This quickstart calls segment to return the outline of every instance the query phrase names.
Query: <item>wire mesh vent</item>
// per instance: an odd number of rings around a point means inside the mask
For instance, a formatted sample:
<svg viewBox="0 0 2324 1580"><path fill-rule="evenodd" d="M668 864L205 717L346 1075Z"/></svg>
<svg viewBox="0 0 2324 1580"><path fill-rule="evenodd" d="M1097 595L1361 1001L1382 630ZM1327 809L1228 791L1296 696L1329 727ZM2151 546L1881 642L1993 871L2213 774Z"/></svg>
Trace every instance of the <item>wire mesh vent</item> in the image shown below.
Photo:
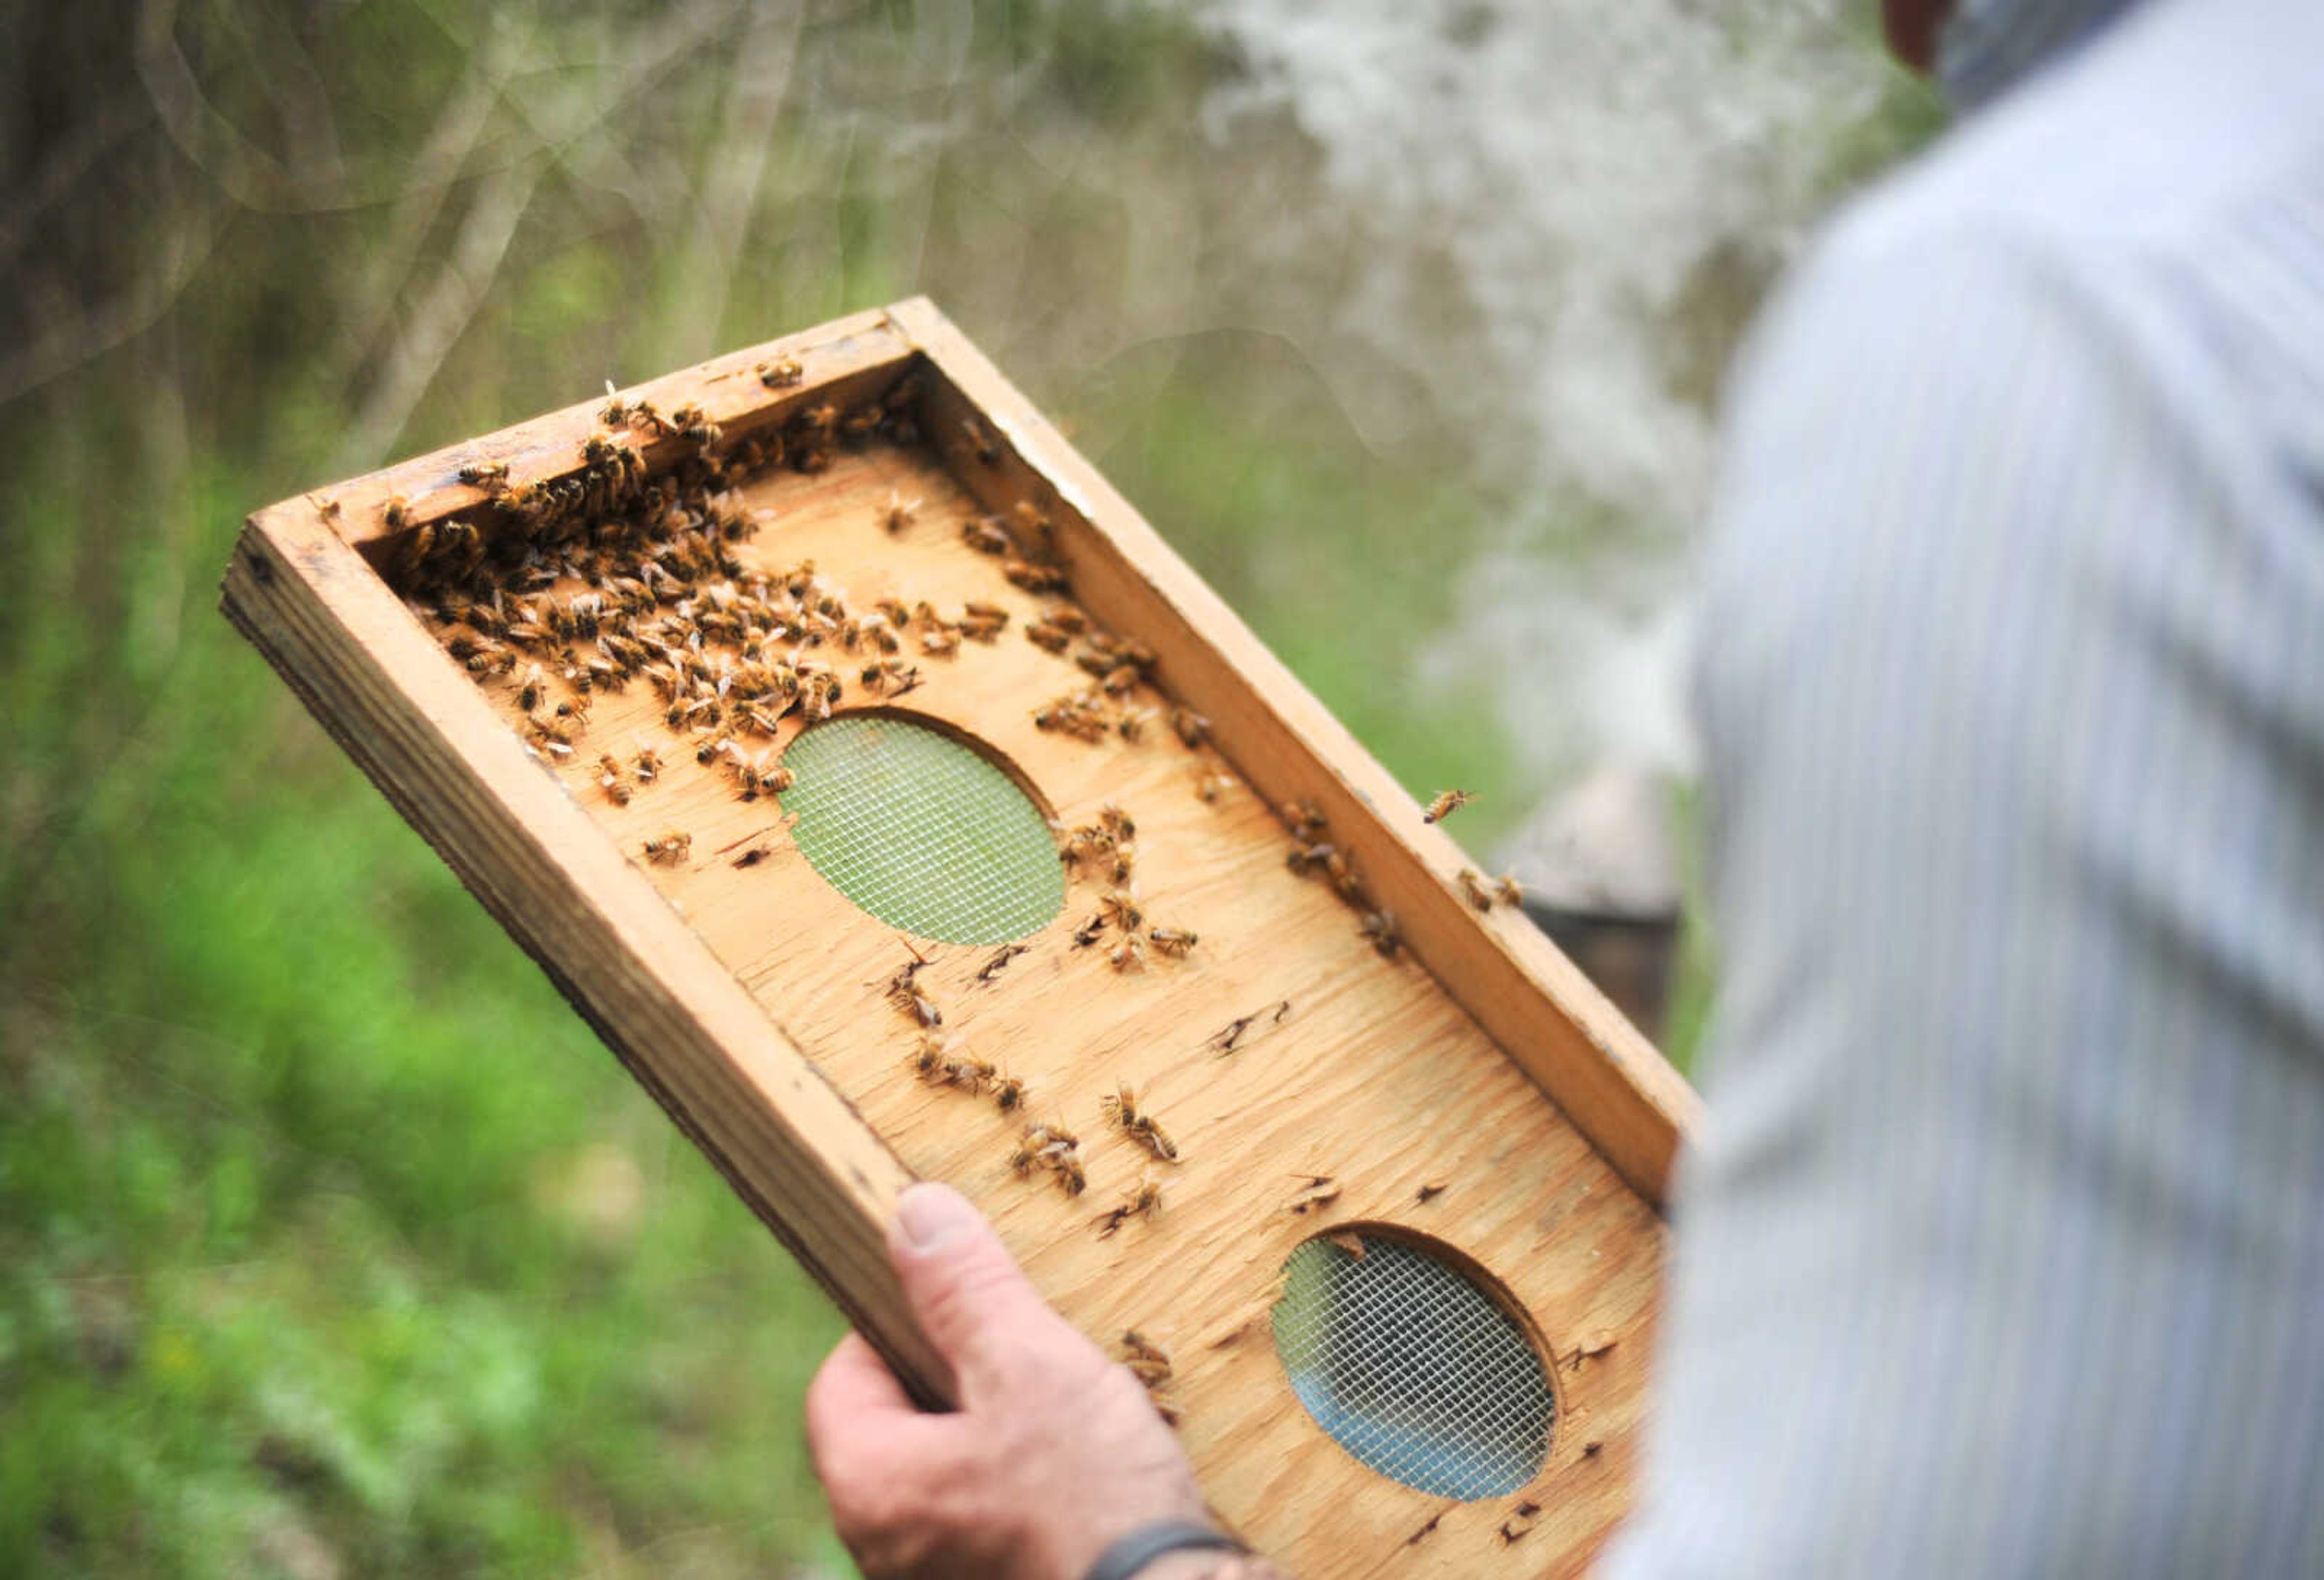
<svg viewBox="0 0 2324 1580"><path fill-rule="evenodd" d="M973 749L936 730L890 716L852 714L810 728L792 741L780 760L795 775L792 786L779 797L798 848L819 874L864 911L907 932L950 943L998 943L1022 937L1054 919L1063 905L1065 881L1053 837L1039 809L1001 768Z"/></svg>
<svg viewBox="0 0 2324 1580"><path fill-rule="evenodd" d="M1363 1236L1360 1255L1330 1239L1309 1240L1296 1250L1285 1268L1286 1291L1273 1310L1274 1340L1296 1396L1321 1427L1365 1465L1421 1491L1467 1500L1515 1492L1532 1479L1546 1455L1555 1406L1550 1382L1534 1348L1516 1322L1466 1275L1428 1254L1396 1240Z"/></svg>

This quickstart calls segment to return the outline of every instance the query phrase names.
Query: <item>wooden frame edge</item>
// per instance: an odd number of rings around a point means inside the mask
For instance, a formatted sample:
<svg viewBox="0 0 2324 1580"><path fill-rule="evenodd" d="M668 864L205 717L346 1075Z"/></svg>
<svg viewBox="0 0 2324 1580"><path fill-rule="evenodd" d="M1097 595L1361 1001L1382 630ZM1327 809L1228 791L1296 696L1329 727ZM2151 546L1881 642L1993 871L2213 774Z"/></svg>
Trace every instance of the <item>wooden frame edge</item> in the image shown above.
<svg viewBox="0 0 2324 1580"><path fill-rule="evenodd" d="M471 684L311 502L294 500L249 517L221 590L221 606L340 745L517 942L925 1404L943 1404L954 1395L949 1370L913 1322L884 1246L895 1198L914 1176L553 778L540 770Z"/></svg>

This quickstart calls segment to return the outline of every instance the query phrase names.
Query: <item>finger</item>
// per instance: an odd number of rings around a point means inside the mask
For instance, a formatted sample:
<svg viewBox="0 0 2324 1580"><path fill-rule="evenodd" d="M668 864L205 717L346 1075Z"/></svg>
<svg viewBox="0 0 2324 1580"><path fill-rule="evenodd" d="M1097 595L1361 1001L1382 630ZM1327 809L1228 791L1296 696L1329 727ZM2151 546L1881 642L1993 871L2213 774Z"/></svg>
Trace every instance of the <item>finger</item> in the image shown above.
<svg viewBox="0 0 2324 1580"><path fill-rule="evenodd" d="M838 1343L811 1382L806 1399L806 1422L811 1440L816 1435L889 1415L918 1414L900 1382L872 1346L853 1330Z"/></svg>
<svg viewBox="0 0 2324 1580"><path fill-rule="evenodd" d="M968 1200L948 1186L923 1181L902 1193L890 1232L890 1248L903 1290L925 1334L954 1368L965 1404L976 1388L1005 1383L1015 1370L1014 1357L1046 1357L1050 1362L1091 1347L1033 1289L992 1227Z"/></svg>

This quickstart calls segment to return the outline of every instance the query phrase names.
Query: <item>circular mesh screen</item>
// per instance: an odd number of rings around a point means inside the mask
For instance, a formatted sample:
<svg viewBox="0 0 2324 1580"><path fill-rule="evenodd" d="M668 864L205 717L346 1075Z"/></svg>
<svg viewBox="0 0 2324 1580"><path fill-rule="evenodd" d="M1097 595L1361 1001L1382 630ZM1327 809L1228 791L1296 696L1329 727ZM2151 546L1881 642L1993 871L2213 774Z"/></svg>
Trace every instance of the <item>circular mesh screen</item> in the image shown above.
<svg viewBox="0 0 2324 1580"><path fill-rule="evenodd" d="M998 943L1025 936L1052 920L1064 905L1065 877L1053 837L1039 809L998 767L968 747L933 730L892 717L853 714L811 727L791 742L780 761L796 777L778 799L785 813L795 816L792 837L816 871L858 905L883 922L918 936L956 943Z"/></svg>
<svg viewBox="0 0 2324 1580"><path fill-rule="evenodd" d="M1360 1256L1327 1239L1309 1240L1296 1250L1286 1265L1285 1292L1273 1310L1273 1337L1296 1396L1320 1426L1368 1467L1425 1492L1469 1500L1505 1494L1529 1483L1546 1455L1554 1407L1551 1385L1534 1348L1517 1324L1462 1272L1397 1240L1365 1236Z"/></svg>

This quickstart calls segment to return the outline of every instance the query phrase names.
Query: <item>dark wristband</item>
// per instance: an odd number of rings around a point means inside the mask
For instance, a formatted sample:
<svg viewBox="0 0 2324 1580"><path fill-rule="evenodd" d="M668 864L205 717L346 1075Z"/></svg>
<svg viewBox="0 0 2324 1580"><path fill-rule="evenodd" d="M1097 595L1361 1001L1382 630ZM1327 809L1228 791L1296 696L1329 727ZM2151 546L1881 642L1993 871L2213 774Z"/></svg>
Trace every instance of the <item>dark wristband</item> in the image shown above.
<svg viewBox="0 0 2324 1580"><path fill-rule="evenodd" d="M1240 1542L1212 1527L1193 1520L1169 1520L1145 1525L1113 1541L1102 1551L1086 1573L1084 1580L1128 1580L1155 1559L1173 1551L1201 1549L1242 1552L1246 1550Z"/></svg>

